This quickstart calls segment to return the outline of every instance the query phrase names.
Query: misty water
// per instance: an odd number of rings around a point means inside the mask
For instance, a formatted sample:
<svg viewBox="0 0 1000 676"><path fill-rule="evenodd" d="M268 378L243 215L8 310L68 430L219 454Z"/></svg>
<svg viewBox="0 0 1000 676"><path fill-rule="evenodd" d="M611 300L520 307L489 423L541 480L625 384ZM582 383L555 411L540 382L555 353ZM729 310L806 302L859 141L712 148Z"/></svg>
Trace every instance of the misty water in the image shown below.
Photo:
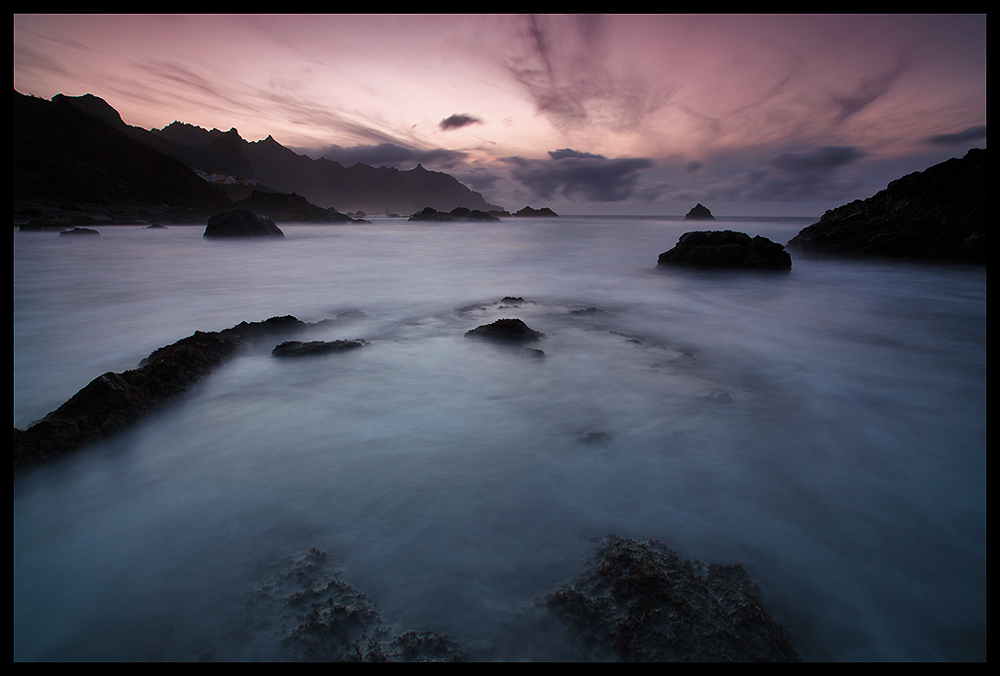
<svg viewBox="0 0 1000 676"><path fill-rule="evenodd" d="M561 217L488 223L417 224L398 219L334 226L282 224L285 239L205 240L202 227L99 227L100 237L14 231L14 426L25 429L101 373L132 369L153 350L190 335L285 315L317 323L301 340L366 339L370 344L350 352L295 359L271 357L272 344L255 347L223 365L183 397L130 430L14 480L14 656L16 660L285 659L274 631L242 631L249 596L291 557L322 549L336 575L376 603L390 631L431 630L455 637L478 659L549 659L566 657L555 639L525 630L524 609L579 574L603 533L661 540L686 558L744 565L805 660L985 660L985 509L986 273L982 268L794 256L790 274L657 270L656 257L693 226L677 218ZM517 317L545 335L534 353L465 337L464 332L502 317ZM738 219L710 224L786 242L810 219Z"/></svg>

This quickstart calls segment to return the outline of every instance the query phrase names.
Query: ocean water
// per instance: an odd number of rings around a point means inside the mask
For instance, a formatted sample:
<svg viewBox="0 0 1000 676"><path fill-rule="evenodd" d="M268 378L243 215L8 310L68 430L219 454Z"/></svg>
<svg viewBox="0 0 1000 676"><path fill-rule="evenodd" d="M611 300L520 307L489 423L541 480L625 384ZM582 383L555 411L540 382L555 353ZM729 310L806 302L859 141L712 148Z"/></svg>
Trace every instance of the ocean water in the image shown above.
<svg viewBox="0 0 1000 676"><path fill-rule="evenodd" d="M805 660L985 660L986 648L986 273L982 268L794 256L790 274L656 270L656 261L687 229L730 228L787 242L809 219L737 219L697 225L670 218L562 217L489 223L418 224L384 218L357 225L282 224L285 240L211 241L199 227L102 227L98 238L14 231L14 427L24 428L64 402L98 374L134 368L150 351L192 334L290 314L308 322L340 317L308 331L303 340L366 339L364 349L303 359L277 359L262 345L227 363L182 398L127 432L14 481L14 660L286 659L274 632L242 630L249 596L288 558L317 547L341 579L372 599L390 631L433 630L475 647L476 659L558 659L565 654L551 637L531 636L520 618L537 598L579 575L597 537L607 533L662 540L686 558L744 565ZM464 337L466 331L501 317L517 317L544 335L537 355Z"/></svg>

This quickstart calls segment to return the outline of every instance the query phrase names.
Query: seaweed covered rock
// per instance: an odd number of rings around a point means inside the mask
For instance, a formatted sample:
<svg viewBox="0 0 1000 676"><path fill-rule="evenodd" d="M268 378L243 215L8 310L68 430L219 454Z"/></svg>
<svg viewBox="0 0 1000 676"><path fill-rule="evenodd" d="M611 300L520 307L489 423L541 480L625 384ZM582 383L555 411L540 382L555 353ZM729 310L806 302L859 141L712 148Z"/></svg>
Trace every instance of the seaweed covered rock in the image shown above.
<svg viewBox="0 0 1000 676"><path fill-rule="evenodd" d="M784 630L762 607L760 591L740 565L703 564L683 559L663 544L654 540L638 541L611 535L602 545L591 570L571 585L565 585L544 598L548 610L582 637L592 652L586 659L614 659L626 661L800 661L799 657Z"/></svg>
<svg viewBox="0 0 1000 676"><path fill-rule="evenodd" d="M238 237L284 237L283 233L269 217L260 215L247 209L237 209L232 211L214 215L209 219L203 236L207 238Z"/></svg>
<svg viewBox="0 0 1000 676"><path fill-rule="evenodd" d="M786 271L791 269L791 258L782 245L761 236L751 237L745 233L727 230L723 231L695 231L684 233L673 248L658 257L657 267L680 266L708 268L758 269Z"/></svg>
<svg viewBox="0 0 1000 676"><path fill-rule="evenodd" d="M522 320L515 318L502 318L490 324L481 326L466 332L466 337L478 337L506 343L517 343L537 340L544 337L543 333L530 329Z"/></svg>

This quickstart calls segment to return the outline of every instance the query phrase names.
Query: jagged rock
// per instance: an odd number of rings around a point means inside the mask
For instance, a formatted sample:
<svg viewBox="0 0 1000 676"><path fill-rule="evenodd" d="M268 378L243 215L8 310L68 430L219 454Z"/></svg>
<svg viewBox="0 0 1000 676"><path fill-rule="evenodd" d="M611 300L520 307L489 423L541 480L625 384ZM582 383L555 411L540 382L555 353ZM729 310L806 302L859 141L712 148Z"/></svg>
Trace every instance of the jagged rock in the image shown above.
<svg viewBox="0 0 1000 676"><path fill-rule="evenodd" d="M885 256L979 264L985 264L987 259L986 234L986 149L970 149L962 159L954 158L895 180L873 196L825 212L818 222L805 228L788 242L788 247L802 252Z"/></svg>
<svg viewBox="0 0 1000 676"><path fill-rule="evenodd" d="M715 220L709 209L699 203L685 215L685 220Z"/></svg>
<svg viewBox="0 0 1000 676"><path fill-rule="evenodd" d="M604 541L589 572L570 585L565 585L544 598L545 607L582 638L590 652L586 659L633 661L749 661L801 661L784 629L763 608L760 590L740 565L708 564L686 560L656 540L638 541L611 535Z"/></svg>
<svg viewBox="0 0 1000 676"><path fill-rule="evenodd" d="M409 221L427 221L436 222L459 221L499 221L500 219L493 215L487 212L463 207L457 207L448 212L441 212L429 206L410 216Z"/></svg>
<svg viewBox="0 0 1000 676"><path fill-rule="evenodd" d="M235 203L234 208L247 210L276 221L299 223L343 223L356 222L364 216L364 212L358 212L354 217L339 212L334 209L320 207L307 201L305 197L294 193L267 192L259 190L252 190L251 196Z"/></svg>
<svg viewBox="0 0 1000 676"><path fill-rule="evenodd" d="M516 217L558 217L558 214L548 207L544 207L540 209L535 209L529 206L526 206L512 215Z"/></svg>
<svg viewBox="0 0 1000 676"><path fill-rule="evenodd" d="M745 233L727 230L723 231L695 231L682 234L675 247L659 255L657 267L676 266L685 266L707 268L726 268L787 270L791 269L791 258L782 245L761 236L751 237Z"/></svg>
<svg viewBox="0 0 1000 676"><path fill-rule="evenodd" d="M503 342L518 342L533 341L544 337L543 333L530 329L522 320L515 318L502 318L490 324L480 326L465 333L466 337L480 337Z"/></svg>
<svg viewBox="0 0 1000 676"><path fill-rule="evenodd" d="M99 235L99 231L88 228L76 227L70 230L66 230L59 233L61 235Z"/></svg>
<svg viewBox="0 0 1000 676"><path fill-rule="evenodd" d="M269 217L259 215L247 209L239 209L219 214L210 217L203 237L230 237L269 236L284 237L283 233Z"/></svg>
<svg viewBox="0 0 1000 676"><path fill-rule="evenodd" d="M333 341L285 341L273 348L272 355L282 357L304 356L347 351L359 348L370 343L363 340L337 340Z"/></svg>
<svg viewBox="0 0 1000 676"><path fill-rule="evenodd" d="M307 326L303 322L289 315L251 324L245 322L220 332L206 332L196 331L193 335L156 350L143 360L136 369L118 373L109 372L97 377L57 409L23 431L14 427L14 472L55 458L126 428L174 397L183 393L235 353L242 345L267 336L280 335Z"/></svg>

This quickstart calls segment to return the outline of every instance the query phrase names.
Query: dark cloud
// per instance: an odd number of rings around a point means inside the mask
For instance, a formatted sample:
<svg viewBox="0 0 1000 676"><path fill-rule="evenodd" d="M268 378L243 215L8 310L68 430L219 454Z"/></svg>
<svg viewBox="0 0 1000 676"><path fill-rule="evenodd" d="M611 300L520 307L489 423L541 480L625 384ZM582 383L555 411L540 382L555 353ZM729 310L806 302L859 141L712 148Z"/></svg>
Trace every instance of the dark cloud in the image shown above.
<svg viewBox="0 0 1000 676"><path fill-rule="evenodd" d="M443 149L418 149L387 142L374 145L363 145L344 147L334 145L308 152L312 156L321 156L348 166L360 163L376 167L387 166L408 169L419 163L427 166L443 169L458 165L465 157L465 153Z"/></svg>
<svg viewBox="0 0 1000 676"><path fill-rule="evenodd" d="M963 131L950 134L941 134L932 136L926 139L927 143L934 145L947 146L972 143L986 139L986 125L972 126Z"/></svg>
<svg viewBox="0 0 1000 676"><path fill-rule="evenodd" d="M762 165L745 173L725 190L728 200L747 199L753 201L780 201L838 199L846 198L858 189L859 181L848 168L866 156L865 152L850 146L824 146L803 151L779 153Z"/></svg>
<svg viewBox="0 0 1000 676"><path fill-rule="evenodd" d="M454 114L440 121L439 127L444 131L461 128L473 124L477 124L481 123L481 120L475 117L465 114Z"/></svg>
<svg viewBox="0 0 1000 676"><path fill-rule="evenodd" d="M633 196L637 181L642 171L654 165L648 158L629 158L609 159L602 156L568 149L549 152L550 160L530 160L518 157L506 158L509 164L511 177L541 198L561 197L570 201L593 202L616 202L628 200Z"/></svg>
<svg viewBox="0 0 1000 676"><path fill-rule="evenodd" d="M835 117L835 124L839 124L856 114L890 91L893 85L909 67L908 55L904 53L899 56L895 65L890 69L865 80L858 85L853 92L846 95L831 97L839 109Z"/></svg>

